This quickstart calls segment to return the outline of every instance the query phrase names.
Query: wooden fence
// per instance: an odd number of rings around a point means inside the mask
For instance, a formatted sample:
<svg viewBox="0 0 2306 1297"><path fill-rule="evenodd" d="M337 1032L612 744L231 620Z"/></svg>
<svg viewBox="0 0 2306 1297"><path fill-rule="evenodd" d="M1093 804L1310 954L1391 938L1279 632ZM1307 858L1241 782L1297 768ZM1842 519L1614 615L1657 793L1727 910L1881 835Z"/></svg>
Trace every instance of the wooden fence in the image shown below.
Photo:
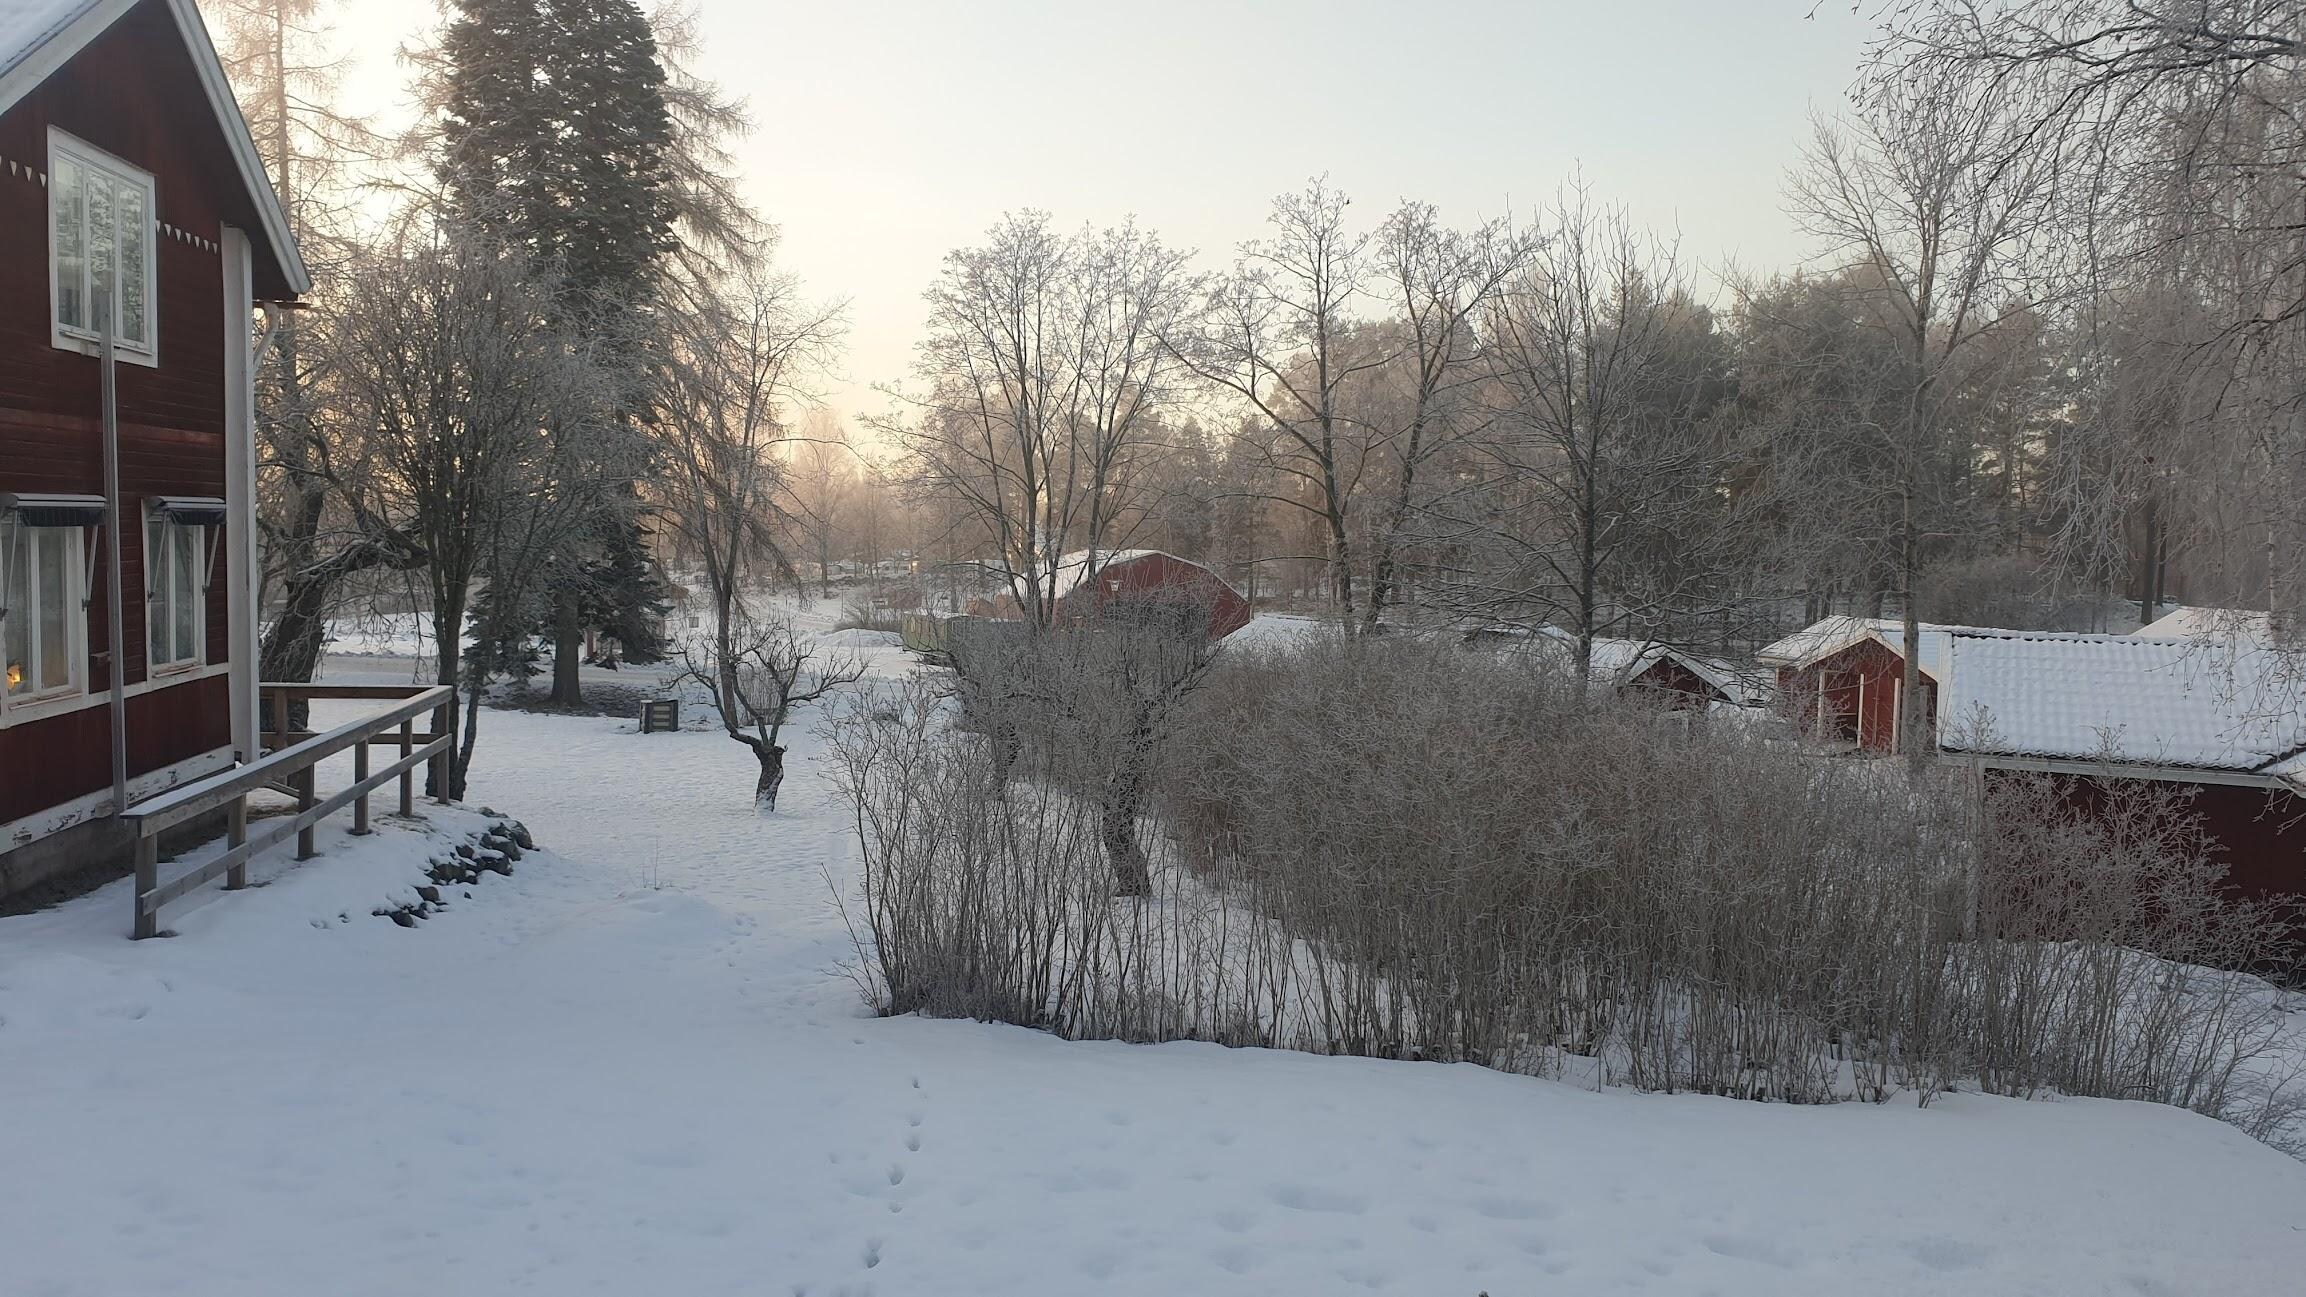
<svg viewBox="0 0 2306 1297"><path fill-rule="evenodd" d="M247 886L246 866L250 857L293 834L297 837L299 861L314 855L314 825L350 804L353 808L353 834L370 833L369 794L396 777L399 781L399 814L414 815L414 771L429 762L438 801L447 804L450 721L456 698L450 686L364 686L267 683L261 686L274 725L285 726L292 699L381 699L394 705L323 733L268 731L266 739L273 749L259 759L180 786L129 807L122 817L136 835L134 937L155 936L162 907L221 875L228 889ZM222 855L163 883L159 879L159 838L163 832L222 807L229 809L228 848ZM250 833L248 794L269 789L296 797L297 811ZM316 788L318 762L348 749L354 754L353 783L323 798ZM390 763L371 771L370 748L398 749ZM431 731L415 731L415 719L431 713Z"/></svg>

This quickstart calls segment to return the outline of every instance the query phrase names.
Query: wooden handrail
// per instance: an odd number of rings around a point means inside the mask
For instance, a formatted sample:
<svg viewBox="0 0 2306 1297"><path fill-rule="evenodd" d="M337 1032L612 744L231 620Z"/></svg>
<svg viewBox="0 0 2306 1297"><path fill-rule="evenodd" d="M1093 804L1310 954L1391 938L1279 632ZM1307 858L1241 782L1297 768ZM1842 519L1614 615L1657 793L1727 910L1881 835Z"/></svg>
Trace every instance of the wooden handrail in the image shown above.
<svg viewBox="0 0 2306 1297"><path fill-rule="evenodd" d="M328 686L267 683L259 688L282 705L292 696L398 700L394 705L322 733L310 735L250 762L180 786L129 807L119 817L136 836L135 937L155 936L161 907L222 874L230 887L246 886L246 862L256 853L294 834L299 843L298 860L313 856L313 826L349 804L355 806L355 833L368 831L368 794L398 777L401 814L413 814L413 771L432 762L437 801L447 805L455 689L450 686ZM224 853L163 885L158 878L158 844L162 832L222 807L231 808L229 847ZM298 812L252 834L248 831L247 796L254 791L290 787L298 799ZM317 763L349 748L355 752L356 777L350 786L321 798L315 784ZM399 757L373 772L367 757L370 746L398 747ZM413 722L427 712L433 713L431 732L417 734Z"/></svg>
<svg viewBox="0 0 2306 1297"><path fill-rule="evenodd" d="M396 730L400 722L453 702L454 689L440 684L422 690L397 706L345 724L226 771L182 785L132 806L121 818L135 826L139 834L157 833L217 808L236 797L258 789L286 774L297 773L336 753L389 729Z"/></svg>

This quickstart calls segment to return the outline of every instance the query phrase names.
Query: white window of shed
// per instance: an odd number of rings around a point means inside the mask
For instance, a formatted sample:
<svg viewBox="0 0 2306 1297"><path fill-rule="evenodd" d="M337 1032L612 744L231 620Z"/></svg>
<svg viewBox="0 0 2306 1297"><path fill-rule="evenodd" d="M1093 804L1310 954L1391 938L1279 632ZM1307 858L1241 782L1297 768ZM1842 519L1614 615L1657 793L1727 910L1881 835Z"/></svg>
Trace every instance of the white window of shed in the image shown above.
<svg viewBox="0 0 2306 1297"><path fill-rule="evenodd" d="M110 301L115 349L131 360L149 364L155 352L155 201L152 175L63 133L52 130L49 192L55 345L93 352Z"/></svg>

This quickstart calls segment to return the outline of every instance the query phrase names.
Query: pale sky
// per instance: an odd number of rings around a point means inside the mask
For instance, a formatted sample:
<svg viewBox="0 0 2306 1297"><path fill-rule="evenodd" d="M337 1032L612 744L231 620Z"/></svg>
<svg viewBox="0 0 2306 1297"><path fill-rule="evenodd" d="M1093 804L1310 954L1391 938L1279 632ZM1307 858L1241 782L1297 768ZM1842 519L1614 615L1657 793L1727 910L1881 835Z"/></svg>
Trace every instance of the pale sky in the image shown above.
<svg viewBox="0 0 2306 1297"><path fill-rule="evenodd" d="M1815 109L1837 110L1870 28L1847 1L1758 0L1653 0L1649 3L1483 0L1182 0L1124 5L1091 0L836 0L807 4L701 0L706 74L747 99L758 128L740 152L748 193L783 233L778 259L819 297L849 299L851 332L844 372L828 383L830 403L846 416L884 408L870 385L907 377L922 315L921 296L947 250L972 243L1008 209L1044 208L1063 226L1136 219L1220 269L1260 229L1270 198L1324 172L1375 222L1405 197L1423 199L1463 222L1532 208L1580 169L1598 198L1627 204L1637 221L1679 235L1684 261L1708 269L1789 267L1807 252L1782 210L1782 181ZM404 72L384 53L434 19L427 0L345 0L337 27L364 54L345 90L362 107L380 107Z"/></svg>

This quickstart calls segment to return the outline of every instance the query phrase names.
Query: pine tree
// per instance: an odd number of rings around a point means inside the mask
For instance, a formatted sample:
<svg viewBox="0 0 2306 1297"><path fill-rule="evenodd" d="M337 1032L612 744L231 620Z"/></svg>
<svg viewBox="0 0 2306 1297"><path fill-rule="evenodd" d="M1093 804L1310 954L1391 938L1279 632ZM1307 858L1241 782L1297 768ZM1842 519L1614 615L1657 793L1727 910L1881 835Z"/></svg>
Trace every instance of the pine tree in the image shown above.
<svg viewBox="0 0 2306 1297"><path fill-rule="evenodd" d="M648 21L633 0L457 0L440 48L441 178L461 214L525 250L557 276L566 322L596 343L596 352L624 371L627 411L641 408L658 277L673 248L672 125L666 101L666 77ZM599 584L605 572L633 576L632 556L640 551L636 507L599 518L589 555L573 556L552 579L555 700L567 705L582 701L577 668L583 631L650 624L663 591L640 566L638 579Z"/></svg>

